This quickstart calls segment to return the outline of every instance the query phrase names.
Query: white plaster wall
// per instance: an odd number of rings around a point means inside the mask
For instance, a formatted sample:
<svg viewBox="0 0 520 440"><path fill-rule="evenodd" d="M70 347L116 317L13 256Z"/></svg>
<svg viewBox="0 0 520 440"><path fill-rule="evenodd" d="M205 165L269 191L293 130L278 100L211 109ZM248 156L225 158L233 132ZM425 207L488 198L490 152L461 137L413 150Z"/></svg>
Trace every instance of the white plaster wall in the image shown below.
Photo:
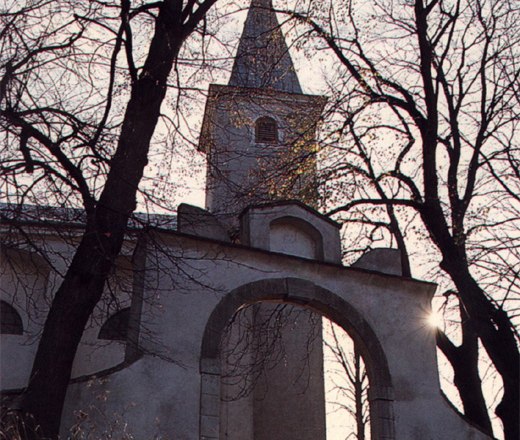
<svg viewBox="0 0 520 440"><path fill-rule="evenodd" d="M197 365L170 362L149 356L145 356L127 368L107 376L71 385L68 390L66 405L62 420L62 436L66 438L69 427L76 425L84 432L90 431L90 439L102 438L103 434L112 431L113 438L123 438L123 433L131 434L135 439L198 439L200 376Z"/></svg>
<svg viewBox="0 0 520 440"><path fill-rule="evenodd" d="M1 299L12 306L18 313L22 320L23 326L23 335L0 334L0 385L3 390L20 388L25 386L29 377L42 325L46 315L50 298L47 291L50 287L49 276L49 267L39 258L29 252L12 250L0 253L0 295Z"/></svg>
<svg viewBox="0 0 520 440"><path fill-rule="evenodd" d="M269 250L306 257L313 255L314 258L331 263L341 264L342 255L341 250L341 244L338 225L325 219L318 213L299 204L291 202L279 202L271 204L251 207L242 215L241 242L255 248ZM314 253L310 249L309 239L314 241Z"/></svg>
<svg viewBox="0 0 520 440"><path fill-rule="evenodd" d="M251 373L247 368L254 362L254 354L246 339L250 331L249 326L254 320L253 308L249 307L241 311L235 321L228 329L228 333L223 341L226 352L221 355L221 372L223 377L217 390L220 394L219 400L223 400L226 404L219 405L220 423L219 427L222 440L254 440L254 408L253 393L244 393L244 389L250 389L253 385L251 381L251 376L242 373Z"/></svg>
<svg viewBox="0 0 520 440"><path fill-rule="evenodd" d="M312 263L297 259L229 247L225 250L214 244L178 239L195 279L183 279L180 266L170 268L180 276L176 288L158 284L160 292L154 304L145 304L144 313L155 317L146 332L153 337L141 340L145 352L171 360L167 362L147 355L135 365L108 378L115 381L110 387L112 396L118 396L111 405L116 409L123 402L142 402L147 405L147 416L139 415L144 409L129 410L129 416L136 430L137 438L145 438L150 434L149 423L156 415L171 412L161 429L163 438L170 438L168 433L176 433L176 438L199 439L199 398L200 394L199 357L205 325L213 309L224 294L248 282L269 278L295 277L308 280L333 292L347 301L364 316L383 345L393 380L395 397L394 407L397 439L483 439L488 438L467 425L443 402L439 388L433 332L426 321L433 286L396 277L375 274L362 271ZM142 418L147 420L146 424L140 425ZM71 407L74 394L71 390ZM205 286L214 285L214 289Z"/></svg>
<svg viewBox="0 0 520 440"><path fill-rule="evenodd" d="M254 440L283 440L292 439L305 440L326 439L326 419L323 362L323 348L321 336L322 326L320 316L299 306L286 306L280 311L280 304L262 303L260 309L260 323L267 321L275 313L281 313L278 323L271 322L274 331L280 331L278 346L274 346L273 350L281 349L281 359L276 363L271 362L262 372L255 385L254 394L255 405L254 410ZM271 340L277 340L272 335Z"/></svg>
<svg viewBox="0 0 520 440"><path fill-rule="evenodd" d="M307 280L332 292L344 299L363 315L383 344L393 382L395 398L394 405L396 439L483 439L487 437L465 423L444 401L440 394L435 354L434 334L426 321L433 286L405 279L306 261L302 259L218 244L213 242L172 236L165 239L173 254L177 246L184 258L165 262L162 273L150 270L148 274L146 300L143 306L143 326L140 340L143 350L143 357L128 367L113 374L70 386L63 422L64 430L78 422L74 414L83 410L83 423L97 422L97 429L102 429L118 420L137 438L199 439L201 379L199 361L202 340L207 321L214 308L226 293L249 282L265 279L291 277ZM4 334L1 341L2 385L3 389L23 386L30 368L35 345L24 345L19 337ZM54 250L62 256L72 249L56 241ZM218 433L218 416L207 418ZM204 429L208 432L212 425L206 422ZM210 407L219 403L213 400ZM100 362L96 359L84 362Z"/></svg>
<svg viewBox="0 0 520 440"><path fill-rule="evenodd" d="M273 225L270 230L270 251L278 252L312 259L316 258L316 243L311 236L307 234L297 227L286 223Z"/></svg>
<svg viewBox="0 0 520 440"><path fill-rule="evenodd" d="M27 383L30 374L32 362L34 358L36 350L36 345L29 343L26 336L20 335L0 335L0 386L2 390L16 389L24 387Z"/></svg>
<svg viewBox="0 0 520 440"><path fill-rule="evenodd" d="M66 242L51 233L47 234L41 231L35 231L35 245L45 250L50 264L45 263L43 259L23 249L9 252L0 258L0 298L15 307L22 319L24 327L24 335L0 335L0 385L2 390L11 390L23 388L28 382L41 331L55 290L59 287L61 280L59 274L65 273L68 264L74 252L74 241ZM85 331L74 362L72 378L93 373L115 366L124 360L125 347L123 343L115 341L101 341L97 338L100 328L109 314L107 308L108 301L102 301L95 311ZM116 301L121 308L130 304L130 293L126 286L131 282L123 280L128 276L128 262L120 261L122 270L114 274L111 301L113 311Z"/></svg>

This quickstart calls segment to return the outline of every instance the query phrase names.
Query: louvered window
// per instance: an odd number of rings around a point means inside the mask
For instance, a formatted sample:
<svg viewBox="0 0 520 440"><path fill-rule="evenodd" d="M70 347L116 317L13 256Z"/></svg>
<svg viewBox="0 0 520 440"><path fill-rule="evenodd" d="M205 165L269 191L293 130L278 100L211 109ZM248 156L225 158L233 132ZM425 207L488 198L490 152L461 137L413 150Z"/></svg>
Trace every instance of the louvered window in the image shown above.
<svg viewBox="0 0 520 440"><path fill-rule="evenodd" d="M277 122L272 118L268 117L260 117L256 122L255 131L256 143L278 143Z"/></svg>

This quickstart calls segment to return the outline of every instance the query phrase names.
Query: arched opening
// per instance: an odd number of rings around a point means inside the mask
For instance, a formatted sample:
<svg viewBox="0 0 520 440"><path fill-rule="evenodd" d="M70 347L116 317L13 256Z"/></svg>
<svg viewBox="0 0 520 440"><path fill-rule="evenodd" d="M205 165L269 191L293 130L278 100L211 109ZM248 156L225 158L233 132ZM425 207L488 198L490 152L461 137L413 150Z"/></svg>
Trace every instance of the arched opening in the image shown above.
<svg viewBox="0 0 520 440"><path fill-rule="evenodd" d="M356 348L365 361L367 373L370 383L369 401L371 417L371 439L390 438L395 438L394 431L392 385L387 362L381 346L372 329L360 314L352 306L335 294L308 281L292 278L284 278L258 281L247 284L230 292L215 308L207 323L202 345L200 371L201 369L201 408L200 431L201 438L221 438L219 425L221 417L220 410L221 363L220 354L220 338L237 310L242 309L247 305L263 302L272 302L299 305L325 316L350 334L356 345Z"/></svg>
<svg viewBox="0 0 520 440"><path fill-rule="evenodd" d="M126 341L127 337L130 313L130 308L125 308L120 310L112 315L108 319L102 326L100 330L98 335L98 339L104 340L121 341Z"/></svg>
<svg viewBox="0 0 520 440"><path fill-rule="evenodd" d="M20 316L14 307L4 301L0 301L0 333L2 334L23 335L23 324L22 320Z"/></svg>
<svg viewBox="0 0 520 440"><path fill-rule="evenodd" d="M269 143L273 144L278 142L278 131L277 124L276 120L268 116L264 116L257 119L255 125L255 139L256 143Z"/></svg>

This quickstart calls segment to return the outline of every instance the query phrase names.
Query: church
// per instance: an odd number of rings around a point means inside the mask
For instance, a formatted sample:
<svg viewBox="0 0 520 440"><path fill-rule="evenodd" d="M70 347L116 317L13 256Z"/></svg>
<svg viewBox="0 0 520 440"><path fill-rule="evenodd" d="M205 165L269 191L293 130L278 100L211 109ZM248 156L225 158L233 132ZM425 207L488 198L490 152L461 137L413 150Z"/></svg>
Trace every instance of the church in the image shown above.
<svg viewBox="0 0 520 440"><path fill-rule="evenodd" d="M397 251L390 249L374 249L349 267L343 265L339 224L317 211L316 156L316 131L327 98L304 94L270 0L252 0L228 85L210 85L198 147L207 156L206 209L180 204L176 216L136 215L105 297L86 330L77 353L62 420L63 439L75 432L79 438L121 438L191 440L304 440L327 439L321 317L327 318L348 332L364 360L369 380L370 433L372 439L484 440L490 438L469 423L448 402L440 390L434 329L426 323L436 285L402 276ZM19 217L34 242L46 247L50 260L45 260L27 249L4 248L2 257L1 320L1 383L3 400L12 406L28 381L40 331L53 290L74 251L74 244L82 225L82 211L28 206ZM285 348L270 366L263 362L277 337ZM280 324L274 331L270 320L274 315Z"/></svg>

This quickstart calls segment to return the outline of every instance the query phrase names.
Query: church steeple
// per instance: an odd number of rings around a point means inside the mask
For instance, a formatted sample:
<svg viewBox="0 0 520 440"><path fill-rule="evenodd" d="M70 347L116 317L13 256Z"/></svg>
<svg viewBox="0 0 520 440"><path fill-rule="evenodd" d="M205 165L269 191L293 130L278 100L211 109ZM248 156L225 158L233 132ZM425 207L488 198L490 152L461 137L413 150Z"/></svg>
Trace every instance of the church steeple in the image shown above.
<svg viewBox="0 0 520 440"><path fill-rule="evenodd" d="M326 101L323 97L303 94L272 4L272 0L252 0L240 41L230 81L226 86L214 84L210 85L199 144L199 149L207 154L208 168L206 187L206 206L228 230L237 231L240 212L249 205L283 199L296 199L312 204L316 203L318 192L316 186L316 128Z"/></svg>
<svg viewBox="0 0 520 440"><path fill-rule="evenodd" d="M302 92L289 52L272 4L272 0L252 0L239 45L229 84L231 86L273 89L284 92L301 94Z"/></svg>

